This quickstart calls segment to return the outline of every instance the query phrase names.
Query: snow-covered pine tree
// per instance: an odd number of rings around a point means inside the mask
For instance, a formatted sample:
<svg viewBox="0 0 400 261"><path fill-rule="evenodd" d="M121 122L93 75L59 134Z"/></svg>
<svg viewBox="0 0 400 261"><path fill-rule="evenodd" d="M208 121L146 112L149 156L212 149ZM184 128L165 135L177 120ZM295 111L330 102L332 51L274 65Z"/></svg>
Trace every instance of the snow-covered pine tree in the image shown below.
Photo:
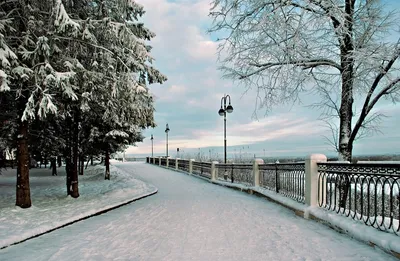
<svg viewBox="0 0 400 261"><path fill-rule="evenodd" d="M143 7L133 1L117 0L114 1L93 1L92 9L87 9L88 18L84 27L85 37L96 40L96 45L86 45L70 65L78 69L82 69L78 77L82 78L80 89L82 93L81 107L83 119L82 123L86 123L94 129L92 133L97 133L96 142L102 141L102 147L107 159L110 152L121 145L140 140L137 139L140 128L154 126L153 111L153 100L145 83L161 83L166 80L165 76L151 66L153 59L150 54L151 47L145 43L155 35L137 21L140 16L144 14ZM106 179L109 179L108 159L106 161Z"/></svg>
<svg viewBox="0 0 400 261"><path fill-rule="evenodd" d="M71 81L75 74L66 67L62 68L59 64L63 64L64 56L57 44L62 37L69 36L77 37L80 29L79 25L72 21L68 16L60 0L54 1L33 0L31 1L6 1L0 5L0 56L1 60L0 71L1 92L8 91L14 96L16 106L15 111L16 116L15 120L17 127L17 158L18 162L17 175L17 190L16 205L24 208L31 207L29 180L29 163L30 159L28 147L29 124L32 119L44 119L48 113L56 114L57 110L55 97L62 94L70 99L75 99L74 86ZM64 32L56 29L63 28Z"/></svg>

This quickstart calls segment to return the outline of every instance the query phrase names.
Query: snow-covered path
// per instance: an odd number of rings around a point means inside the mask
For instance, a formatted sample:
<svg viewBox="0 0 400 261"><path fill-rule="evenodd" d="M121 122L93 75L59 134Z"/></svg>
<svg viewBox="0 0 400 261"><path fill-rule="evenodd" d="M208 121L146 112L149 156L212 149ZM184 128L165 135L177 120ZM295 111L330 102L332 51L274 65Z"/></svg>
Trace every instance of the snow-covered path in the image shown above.
<svg viewBox="0 0 400 261"><path fill-rule="evenodd" d="M349 238L313 221L308 221L296 216L291 211L260 198L212 184L205 181L176 172L143 163L122 163L117 166L128 172L132 172L137 178L157 186L159 190L156 195L96 217L91 218L40 237L0 251L0 260L211 260L375 260L398 260L393 257Z"/></svg>

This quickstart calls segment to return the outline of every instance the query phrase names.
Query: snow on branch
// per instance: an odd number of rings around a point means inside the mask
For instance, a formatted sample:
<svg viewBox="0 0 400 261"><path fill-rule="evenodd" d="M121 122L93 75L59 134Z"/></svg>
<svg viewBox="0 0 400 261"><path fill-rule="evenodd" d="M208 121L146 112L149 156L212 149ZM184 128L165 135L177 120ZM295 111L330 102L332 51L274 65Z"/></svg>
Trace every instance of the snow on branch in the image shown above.
<svg viewBox="0 0 400 261"><path fill-rule="evenodd" d="M35 91L31 93L30 97L29 97L26 105L22 116L21 121L26 121L30 119L35 119L35 103L34 96L36 92Z"/></svg>
<svg viewBox="0 0 400 261"><path fill-rule="evenodd" d="M41 118L44 118L49 112L55 114L57 113L57 107L53 104L51 95L46 93L41 94L43 95L41 100L39 106L38 116Z"/></svg>
<svg viewBox="0 0 400 261"><path fill-rule="evenodd" d="M9 91L10 89L10 87L8 85L7 75L4 71L0 69L0 92Z"/></svg>
<svg viewBox="0 0 400 261"><path fill-rule="evenodd" d="M109 132L104 136L109 137L125 137L125 138L129 137L129 136L126 132L118 130L113 130Z"/></svg>
<svg viewBox="0 0 400 261"><path fill-rule="evenodd" d="M71 28L75 36L79 33L80 25L76 22L71 19L66 11L62 2L62 0L56 0L55 13L55 19L54 24L58 30L60 32L64 32L68 29L66 28Z"/></svg>
<svg viewBox="0 0 400 261"><path fill-rule="evenodd" d="M273 67L278 66L292 65L302 67L306 69L314 68L320 66L330 66L335 68L339 70L340 71L342 70L341 66L335 62L331 60L325 59L312 59L308 60L300 60L286 61L273 63L273 62L261 64L255 63L249 63L249 65L254 67L261 68L248 74L239 76L239 79L244 79L259 73L263 71Z"/></svg>
<svg viewBox="0 0 400 261"><path fill-rule="evenodd" d="M4 39L4 35L0 33L0 58L1 66L4 68L10 67L12 59L13 60L17 60L17 56L16 55L7 45Z"/></svg>

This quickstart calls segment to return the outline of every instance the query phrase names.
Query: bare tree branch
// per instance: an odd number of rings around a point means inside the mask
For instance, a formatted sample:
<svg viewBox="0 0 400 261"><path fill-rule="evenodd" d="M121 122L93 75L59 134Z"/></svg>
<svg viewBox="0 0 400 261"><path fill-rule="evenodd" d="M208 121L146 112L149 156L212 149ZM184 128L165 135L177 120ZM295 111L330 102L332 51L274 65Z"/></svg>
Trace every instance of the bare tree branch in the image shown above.
<svg viewBox="0 0 400 261"><path fill-rule="evenodd" d="M350 137L350 141L354 141L359 130L368 114L379 100L384 95L390 94L400 81L400 78L396 78L380 91L371 102L372 96L378 85L382 79L390 70L393 65L400 55L400 48L398 47L395 53L391 59L377 76L372 84L370 89L365 99L364 104L362 108L362 111L357 122L354 127Z"/></svg>

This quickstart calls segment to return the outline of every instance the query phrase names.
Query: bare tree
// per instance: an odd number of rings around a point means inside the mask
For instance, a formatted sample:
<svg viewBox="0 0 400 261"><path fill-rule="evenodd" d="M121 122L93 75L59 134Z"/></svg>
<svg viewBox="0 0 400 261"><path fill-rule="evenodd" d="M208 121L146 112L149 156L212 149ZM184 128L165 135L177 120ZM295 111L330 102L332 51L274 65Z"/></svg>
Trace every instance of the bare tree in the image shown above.
<svg viewBox="0 0 400 261"><path fill-rule="evenodd" d="M398 102L400 89L399 64L398 58L400 54L399 33L391 28L398 23L395 13L384 12L379 0L214 0L210 15L215 20L209 32L217 32L224 36L220 39L219 54L224 76L239 81L247 87L256 89L259 106L269 110L276 105L297 100L300 93L312 91L320 94L322 103L314 104L319 108L324 108L321 112L322 118L330 127L335 138L331 141L338 151L340 160L351 161L352 157L353 144L356 138L371 133L382 115L373 110L378 101L388 99L394 103ZM337 131L333 121L335 117L339 119Z"/></svg>

